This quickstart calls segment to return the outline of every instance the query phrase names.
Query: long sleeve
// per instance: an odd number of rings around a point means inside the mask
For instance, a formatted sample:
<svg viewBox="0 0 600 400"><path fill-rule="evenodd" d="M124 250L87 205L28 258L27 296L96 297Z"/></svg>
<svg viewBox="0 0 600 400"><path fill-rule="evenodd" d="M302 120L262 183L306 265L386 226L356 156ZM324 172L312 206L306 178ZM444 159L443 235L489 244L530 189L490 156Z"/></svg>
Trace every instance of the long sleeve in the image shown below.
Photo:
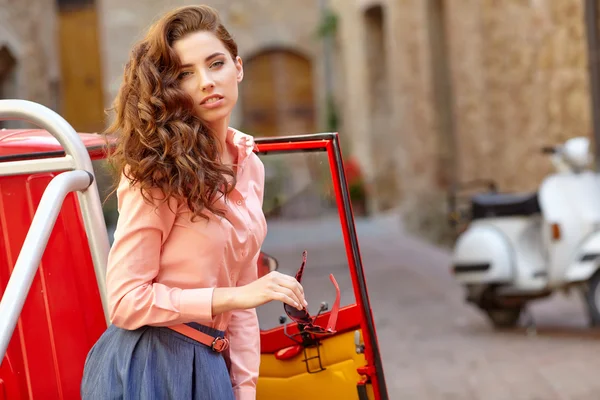
<svg viewBox="0 0 600 400"><path fill-rule="evenodd" d="M109 254L107 270L107 285L110 319L113 324L124 329L134 329L146 325L164 326L193 321L201 322L210 322L212 318L212 300L213 288L184 289L171 287L155 282L160 267L161 249L168 237L176 218L177 204L175 200L153 204L146 202L138 188L130 186L128 179L123 176L117 190L119 217L114 237L114 242Z"/></svg>
<svg viewBox="0 0 600 400"><path fill-rule="evenodd" d="M229 362L230 360L230 375L236 400L254 400L256 397L256 385L258 380L260 361L260 332L256 309L233 311L228 329L228 337L230 341ZM244 269L244 274L240 278L237 286L242 286L251 282L257 279L257 269L256 264L258 256L254 258L254 262Z"/></svg>
<svg viewBox="0 0 600 400"><path fill-rule="evenodd" d="M228 330L228 335L230 342L230 375L236 400L256 400L256 385L258 380L260 363L260 331L258 319L255 309L233 311ZM255 281L258 277L257 265L259 254L256 254L249 266L245 267L236 286L242 286ZM254 155L257 171L257 179L258 197L261 208L263 204L265 171L263 163Z"/></svg>

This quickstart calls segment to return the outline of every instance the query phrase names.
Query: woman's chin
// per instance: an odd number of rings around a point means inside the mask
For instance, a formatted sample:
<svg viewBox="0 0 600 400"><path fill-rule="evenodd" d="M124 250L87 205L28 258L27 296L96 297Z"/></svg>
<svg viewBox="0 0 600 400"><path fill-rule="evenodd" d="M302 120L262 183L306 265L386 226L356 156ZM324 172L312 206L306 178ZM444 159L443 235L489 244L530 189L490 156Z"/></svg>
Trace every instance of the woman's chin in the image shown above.
<svg viewBox="0 0 600 400"><path fill-rule="evenodd" d="M211 112L206 112L198 113L199 118L205 123L209 125L217 124L225 120L229 117L230 113L227 109L223 108L221 109L211 110Z"/></svg>

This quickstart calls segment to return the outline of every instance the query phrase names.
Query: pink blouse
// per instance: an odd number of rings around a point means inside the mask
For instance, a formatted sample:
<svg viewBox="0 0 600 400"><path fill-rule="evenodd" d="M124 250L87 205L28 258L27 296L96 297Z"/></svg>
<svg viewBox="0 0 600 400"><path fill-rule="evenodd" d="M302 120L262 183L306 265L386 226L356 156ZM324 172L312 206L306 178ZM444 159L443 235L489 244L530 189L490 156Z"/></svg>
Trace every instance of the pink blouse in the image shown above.
<svg viewBox="0 0 600 400"><path fill-rule="evenodd" d="M117 190L119 217L108 261L107 274L107 288L111 323L119 327L132 330L145 325L156 326L168 326L192 321L225 331L230 341L229 357L231 378L237 400L254 399L260 363L260 333L255 309L229 312L212 316L212 295L215 287L231 287L245 285L257 279L257 258L267 232L266 222L262 209L264 182L264 166L253 150L254 142L252 137L230 128L226 139L238 148L237 185L227 200L218 199L218 206L227 210L225 219L210 213L208 221L197 217L192 223L190 209L172 199L167 203L147 204L138 189L130 186L127 178L122 178Z"/></svg>

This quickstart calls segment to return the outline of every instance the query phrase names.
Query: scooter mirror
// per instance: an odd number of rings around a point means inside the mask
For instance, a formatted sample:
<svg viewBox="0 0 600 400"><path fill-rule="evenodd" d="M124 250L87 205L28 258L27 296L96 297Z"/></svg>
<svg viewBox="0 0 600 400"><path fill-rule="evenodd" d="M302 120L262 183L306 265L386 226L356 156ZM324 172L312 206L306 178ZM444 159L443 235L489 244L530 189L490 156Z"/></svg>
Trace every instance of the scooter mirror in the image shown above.
<svg viewBox="0 0 600 400"><path fill-rule="evenodd" d="M563 157L567 163L571 165L574 169L582 169L588 166L591 161L591 156L589 152L589 139L585 137L577 137L569 139L565 143L562 152Z"/></svg>

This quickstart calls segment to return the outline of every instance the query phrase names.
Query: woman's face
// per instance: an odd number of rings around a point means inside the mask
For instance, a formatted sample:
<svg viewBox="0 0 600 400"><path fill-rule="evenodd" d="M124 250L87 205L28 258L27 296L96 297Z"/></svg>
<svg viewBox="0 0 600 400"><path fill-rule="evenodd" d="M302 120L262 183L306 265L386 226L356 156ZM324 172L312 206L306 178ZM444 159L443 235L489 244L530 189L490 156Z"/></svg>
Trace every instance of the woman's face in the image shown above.
<svg viewBox="0 0 600 400"><path fill-rule="evenodd" d="M219 127L223 123L228 124L230 114L238 99L238 83L242 81L243 75L242 59L238 57L234 60L225 46L213 33L205 31L198 31L182 38L174 43L173 47L179 58L182 66L179 77L180 87L193 99L196 115L210 126Z"/></svg>

